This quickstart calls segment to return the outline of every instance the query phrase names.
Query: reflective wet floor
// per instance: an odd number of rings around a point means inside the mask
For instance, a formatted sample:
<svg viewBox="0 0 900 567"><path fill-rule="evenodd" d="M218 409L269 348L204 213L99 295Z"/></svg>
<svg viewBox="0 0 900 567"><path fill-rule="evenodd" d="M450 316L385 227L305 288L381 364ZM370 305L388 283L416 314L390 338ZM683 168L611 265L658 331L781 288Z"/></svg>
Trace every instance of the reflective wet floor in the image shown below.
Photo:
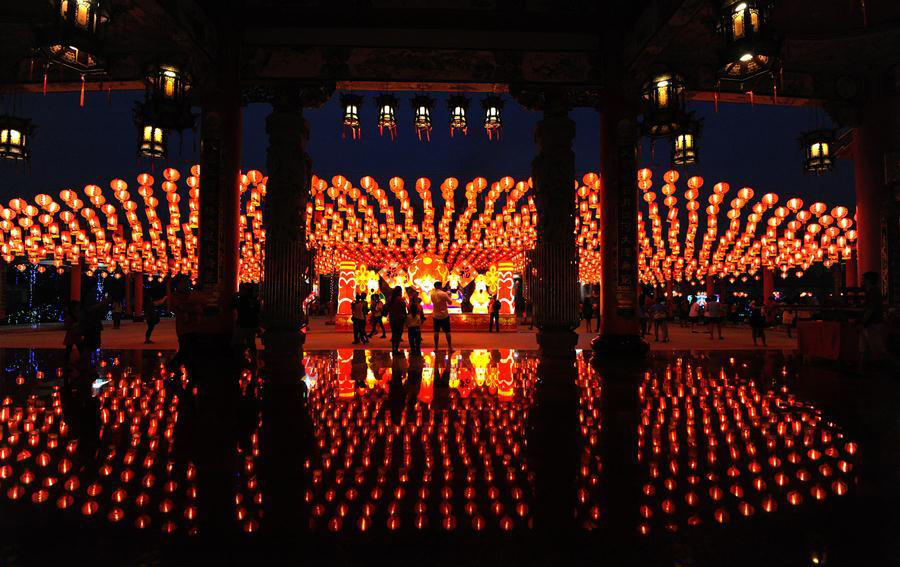
<svg viewBox="0 0 900 567"><path fill-rule="evenodd" d="M177 564L221 553L221 562L314 558L354 564L370 562L372 552L415 563L493 562L542 562L707 565L765 563L769 565L846 564L887 553L896 515L895 470L880 470L897 461L895 400L866 395L871 379L830 368L812 366L776 352L655 354L645 361L593 365L585 352L572 361L541 361L536 352L507 350L426 353L420 358L394 357L387 351L344 350L308 353L303 359L304 378L286 383L269 380L264 370L235 370L234 379L210 369L169 368L170 352L104 351L90 372L61 364L62 351L4 349L0 417L0 509L3 532L0 565L28 565L63 559L109 564ZM895 429L882 434L873 426L881 420Z"/></svg>

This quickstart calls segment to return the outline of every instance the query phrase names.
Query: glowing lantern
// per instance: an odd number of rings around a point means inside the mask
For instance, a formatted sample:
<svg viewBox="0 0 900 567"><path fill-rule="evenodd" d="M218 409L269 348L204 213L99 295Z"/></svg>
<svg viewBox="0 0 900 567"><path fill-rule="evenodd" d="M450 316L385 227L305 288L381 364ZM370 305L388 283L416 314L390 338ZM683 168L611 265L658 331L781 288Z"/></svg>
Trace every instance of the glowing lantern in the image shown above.
<svg viewBox="0 0 900 567"><path fill-rule="evenodd" d="M138 155L142 157L157 158L165 158L167 154L167 133L163 126L158 122L156 113L146 104L136 104L134 111L134 115L135 123L139 133L138 150Z"/></svg>
<svg viewBox="0 0 900 567"><path fill-rule="evenodd" d="M699 150L697 146L699 141L700 133L702 126L701 122L695 119L691 119L686 121L678 131L672 137L672 163L677 166L690 165L696 163Z"/></svg>
<svg viewBox="0 0 900 567"><path fill-rule="evenodd" d="M147 100L164 101L169 103L180 104L184 102L190 89L190 78L181 68L175 65L166 63L154 65L149 71L146 77L147 89L146 96Z"/></svg>
<svg viewBox="0 0 900 567"><path fill-rule="evenodd" d="M383 94L377 97L376 102L378 109L378 121L377 123L380 135L384 135L384 130L388 131L392 140L396 138L396 119L397 99L392 95Z"/></svg>
<svg viewBox="0 0 900 567"><path fill-rule="evenodd" d="M502 129L501 111L504 104L503 100L499 96L491 95L482 100L482 106L485 112L484 123L484 127L490 141L495 137L499 139Z"/></svg>
<svg viewBox="0 0 900 567"><path fill-rule="evenodd" d="M769 0L725 0L720 11L718 28L724 45L721 54L722 63L718 76L724 80L745 81L772 70L776 56L776 49L769 30Z"/></svg>
<svg viewBox="0 0 900 567"><path fill-rule="evenodd" d="M424 95L418 95L412 98L411 104L414 111L414 126L419 140L421 141L423 137L430 142L430 135L432 128L431 112L434 104L432 97Z"/></svg>
<svg viewBox="0 0 900 567"><path fill-rule="evenodd" d="M684 121L684 99L685 85L681 76L668 70L657 73L644 84L642 95L644 107L645 126L648 134L655 137L664 137L672 135Z"/></svg>
<svg viewBox="0 0 900 567"><path fill-rule="evenodd" d="M805 155L804 164L804 171L809 174L823 174L832 171L834 165L832 152L834 144L834 131L830 130L818 130L802 134L801 140L804 150Z"/></svg>
<svg viewBox="0 0 900 567"><path fill-rule="evenodd" d="M55 0L56 24L44 40L43 52L49 61L74 70L82 74L103 72L103 62L99 55L99 35L108 18L106 11L101 0Z"/></svg>
<svg viewBox="0 0 900 567"><path fill-rule="evenodd" d="M30 120L10 115L0 116L0 157L8 159L19 160L28 160L30 156L30 151L28 145L30 137L33 132L34 128Z"/></svg>
<svg viewBox="0 0 900 567"><path fill-rule="evenodd" d="M359 109L363 99L361 96L353 94L346 94L341 96L341 105L343 109L342 128L342 137L346 137L348 131L352 139L355 140L360 136L361 130L361 123Z"/></svg>
<svg viewBox="0 0 900 567"><path fill-rule="evenodd" d="M450 121L449 119L451 138L457 130L465 134L467 133L467 115L469 103L469 99L462 95L453 95L448 100L448 108L450 112Z"/></svg>

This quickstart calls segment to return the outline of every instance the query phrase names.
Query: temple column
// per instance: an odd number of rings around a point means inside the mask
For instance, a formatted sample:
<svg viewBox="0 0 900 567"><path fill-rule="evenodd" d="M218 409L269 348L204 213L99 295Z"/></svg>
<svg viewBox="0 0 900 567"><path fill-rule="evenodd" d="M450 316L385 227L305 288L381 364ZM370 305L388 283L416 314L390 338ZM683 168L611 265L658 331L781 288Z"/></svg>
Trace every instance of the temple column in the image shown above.
<svg viewBox="0 0 900 567"><path fill-rule="evenodd" d="M765 267L764 266L762 275L763 293L763 303L771 301L774 290L774 273L771 268Z"/></svg>
<svg viewBox="0 0 900 567"><path fill-rule="evenodd" d="M262 316L266 332L263 337L265 361L267 372L299 374L302 337L300 330L303 300L309 292L308 278L310 254L306 247L304 219L311 175L311 160L304 147L308 136L307 124L303 116L298 88L285 88L274 95L272 103L273 111L265 120L269 141L267 153L267 190L264 214L266 233L264 277L261 287L263 310Z"/></svg>
<svg viewBox="0 0 900 567"><path fill-rule="evenodd" d="M231 299L237 290L239 257L239 218L242 127L241 90L239 71L239 41L223 41L216 59L216 64L202 86L201 105L200 197L199 201L200 221L198 243L199 272L198 285L206 303L201 324L205 335L230 335L232 323ZM220 24L221 33L240 35L236 12L223 5Z"/></svg>
<svg viewBox="0 0 900 567"><path fill-rule="evenodd" d="M575 133L575 125L568 115L568 94L561 90L531 91L524 90L517 94L518 100L531 109L542 111L542 118L536 126L535 136L538 152L532 163L532 177L537 213L537 236L532 258L532 279L530 285L540 356L530 423L528 460L535 474L534 526L538 533L559 543L575 530L573 508L575 502L578 467L577 375L575 346L577 342L579 284L575 233L575 175L572 143Z"/></svg>
<svg viewBox="0 0 900 567"><path fill-rule="evenodd" d="M125 275L124 285L125 291L125 304L127 307L127 312L133 320L134 314L134 307L132 301L132 291L134 275L133 273L129 273Z"/></svg>
<svg viewBox="0 0 900 567"><path fill-rule="evenodd" d="M857 212L856 227L858 234L856 246L858 257L858 281L862 280L861 276L869 271L884 275L888 266L882 265L882 249L884 245L882 236L884 219L888 206L888 192L885 187L885 158L890 150L891 138L892 110L889 97L884 96L874 96L859 107L859 123L853 132L853 154Z"/></svg>
<svg viewBox="0 0 900 567"><path fill-rule="evenodd" d="M302 525L304 516L302 492L303 458L309 454L311 434L304 402L303 382L299 380L304 371L302 363L304 335L301 331L303 302L312 289L312 253L307 247L305 220L312 172L311 160L305 149L309 128L302 112L304 106L319 105L328 99L332 89L315 87L300 88L295 86L275 90L271 99L272 111L265 121L269 141L266 164L268 176L264 218L266 233L264 276L261 286L262 303L264 377L267 383L264 405L267 421L261 433L267 457L262 463L260 478L267 497L264 502L266 532L286 537L293 536L298 525Z"/></svg>
<svg viewBox="0 0 900 567"><path fill-rule="evenodd" d="M858 287L858 274L857 257L855 251L854 251L850 259L846 261L844 277L844 283L845 287L850 288Z"/></svg>
<svg viewBox="0 0 900 567"><path fill-rule="evenodd" d="M134 303L133 316L133 321L140 322L138 321L143 321L143 292L144 288L143 283L143 273L136 273L134 276L134 280L133 284L134 286L133 299Z"/></svg>
<svg viewBox="0 0 900 567"><path fill-rule="evenodd" d="M706 292L707 300L710 300L715 293L715 276L711 274L707 274L705 282L706 288Z"/></svg>
<svg viewBox="0 0 900 567"><path fill-rule="evenodd" d="M600 156L602 187L600 194L601 219L602 287L600 310L600 335L593 341L593 348L599 354L644 354L649 346L640 339L638 316L638 253L637 232L638 190L636 182L636 146L639 132L636 122L626 110L625 105L612 94L604 100L600 119Z"/></svg>
<svg viewBox="0 0 900 567"><path fill-rule="evenodd" d="M6 296L5 291L8 268L8 264L0 259L0 319L6 318Z"/></svg>
<svg viewBox="0 0 900 567"><path fill-rule="evenodd" d="M72 301L81 301L82 275L82 270L80 262L72 266L70 270L70 292L69 299Z"/></svg>

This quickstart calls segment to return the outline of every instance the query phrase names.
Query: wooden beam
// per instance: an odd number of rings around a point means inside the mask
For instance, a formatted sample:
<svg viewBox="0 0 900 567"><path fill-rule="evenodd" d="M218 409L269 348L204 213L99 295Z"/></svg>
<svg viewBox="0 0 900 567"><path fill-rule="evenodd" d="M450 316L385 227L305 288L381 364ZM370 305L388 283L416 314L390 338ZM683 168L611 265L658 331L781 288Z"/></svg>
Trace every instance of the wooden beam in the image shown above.
<svg viewBox="0 0 900 567"><path fill-rule="evenodd" d="M340 81L335 84L338 90L401 92L452 92L489 93L508 93L508 85L496 83L449 83L427 82L404 82L348 81Z"/></svg>
<svg viewBox="0 0 900 567"><path fill-rule="evenodd" d="M98 92L110 90L115 91L142 91L146 88L143 80L98 81L94 80L89 80L84 83L85 92ZM81 81L60 82L48 81L46 89L46 93L80 92L82 85ZM13 90L18 92L33 93L42 93L44 89L42 82L27 82L29 83L8 84L2 85L4 90Z"/></svg>
<svg viewBox="0 0 900 567"><path fill-rule="evenodd" d="M795 106L799 107L810 106L820 106L823 102L822 100L803 97L778 96L776 101L774 97L770 95L757 94L753 96L752 104L783 106ZM751 104L751 99L749 93L741 93L725 91L720 91L718 94L718 102L722 103L745 104ZM706 102L715 102L717 93L714 91L689 91L685 94L687 100Z"/></svg>

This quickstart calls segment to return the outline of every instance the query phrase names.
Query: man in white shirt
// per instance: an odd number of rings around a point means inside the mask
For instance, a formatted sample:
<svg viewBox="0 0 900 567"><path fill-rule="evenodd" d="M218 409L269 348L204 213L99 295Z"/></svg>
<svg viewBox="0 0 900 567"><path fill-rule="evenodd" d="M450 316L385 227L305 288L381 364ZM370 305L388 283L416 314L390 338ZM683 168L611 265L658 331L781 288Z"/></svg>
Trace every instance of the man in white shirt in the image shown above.
<svg viewBox="0 0 900 567"><path fill-rule="evenodd" d="M432 317L434 328L434 335L435 351L438 350L440 330L444 331L449 351L452 351L450 320L448 308L452 302L452 298L449 294L442 290L442 282L435 282L434 288L431 292L430 297L433 308Z"/></svg>

